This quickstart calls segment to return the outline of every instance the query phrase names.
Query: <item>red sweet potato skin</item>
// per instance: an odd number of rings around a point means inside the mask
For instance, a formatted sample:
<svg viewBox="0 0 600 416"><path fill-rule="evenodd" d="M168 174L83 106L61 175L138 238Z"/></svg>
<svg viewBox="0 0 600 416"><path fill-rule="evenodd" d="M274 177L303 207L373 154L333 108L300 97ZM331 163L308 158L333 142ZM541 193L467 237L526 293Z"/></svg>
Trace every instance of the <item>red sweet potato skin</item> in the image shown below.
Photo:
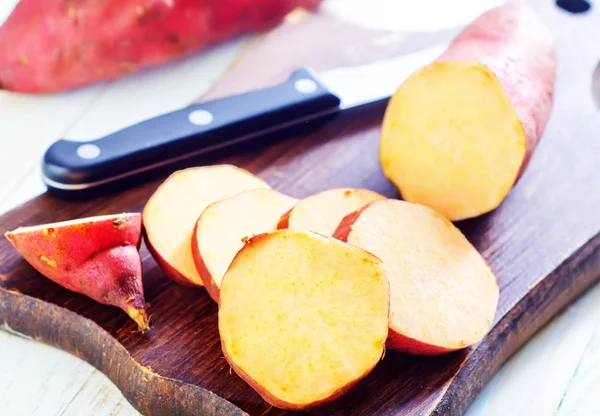
<svg viewBox="0 0 600 416"><path fill-rule="evenodd" d="M119 78L125 74L172 60L222 40L241 34L265 30L280 22L287 13L297 7L315 8L322 0L81 0L75 1L53 0L21 0L0 29L0 83L4 89L26 93L48 93L72 89L94 82Z"/></svg>
<svg viewBox="0 0 600 416"><path fill-rule="evenodd" d="M139 309L145 309L145 302L143 294L141 257L134 245L113 247L100 252L94 257L94 261L86 261L80 267L65 275L71 279L71 285L76 287L77 291L101 303L116 306L126 311L129 306Z"/></svg>
<svg viewBox="0 0 600 416"><path fill-rule="evenodd" d="M386 348L408 354L419 355L432 356L445 354L456 350L454 350L434 345L427 344L399 333L394 330L395 329L390 328L387 340L386 341Z"/></svg>
<svg viewBox="0 0 600 416"><path fill-rule="evenodd" d="M198 222L196 222L192 235L192 250L193 258L195 265L207 291L212 299L219 304L220 296L220 287L215 283L209 270L205 263L203 258L198 247L197 230L198 226Z"/></svg>
<svg viewBox="0 0 600 416"><path fill-rule="evenodd" d="M466 27L453 41L447 50L439 57L438 61L476 61L488 67L496 76L506 93L512 106L520 120L526 136L527 150L519 175L523 173L545 128L552 109L556 79L556 67L557 55L553 37L530 7L522 4L506 3L483 14Z"/></svg>
<svg viewBox="0 0 600 416"><path fill-rule="evenodd" d="M111 216L98 221L82 222L63 226L51 224L34 230L9 232L5 235L18 252L41 274L60 285L70 290L84 295L102 304L117 306L129 314L131 307L144 314L136 320L142 329L147 328L144 293L142 283L142 269L141 260L138 250L141 243L141 214L134 213Z"/></svg>
<svg viewBox="0 0 600 416"><path fill-rule="evenodd" d="M92 222L85 222L62 227L54 227L50 224L38 231L23 233L8 233L7 237L20 254L42 273L47 276L57 274L56 270L68 273L81 267L87 262L95 259L97 255L103 251L122 246L133 246L136 251L141 243L141 217L138 213L117 216L100 221ZM62 280L60 284L71 290L75 290L79 283L68 281L65 274L61 274Z"/></svg>

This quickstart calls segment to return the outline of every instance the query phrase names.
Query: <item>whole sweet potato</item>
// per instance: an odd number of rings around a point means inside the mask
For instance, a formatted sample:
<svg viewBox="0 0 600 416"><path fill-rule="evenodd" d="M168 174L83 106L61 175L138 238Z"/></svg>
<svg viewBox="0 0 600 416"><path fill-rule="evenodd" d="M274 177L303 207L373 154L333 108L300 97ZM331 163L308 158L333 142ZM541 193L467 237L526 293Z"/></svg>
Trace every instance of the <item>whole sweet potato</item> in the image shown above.
<svg viewBox="0 0 600 416"><path fill-rule="evenodd" d="M29 93L47 93L71 89L97 81L114 79L142 68L160 64L200 49L208 45L240 34L264 30L278 23L288 12L297 7L315 8L322 0L81 0L75 1L53 0L21 0L0 29L0 84L7 90Z"/></svg>

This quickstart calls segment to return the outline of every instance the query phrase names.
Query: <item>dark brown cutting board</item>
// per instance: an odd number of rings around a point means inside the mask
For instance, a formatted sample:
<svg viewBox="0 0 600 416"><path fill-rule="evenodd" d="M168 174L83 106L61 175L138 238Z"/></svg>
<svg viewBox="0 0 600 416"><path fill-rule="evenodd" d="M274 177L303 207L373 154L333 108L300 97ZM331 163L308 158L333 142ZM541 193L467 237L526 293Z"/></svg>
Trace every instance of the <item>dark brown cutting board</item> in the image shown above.
<svg viewBox="0 0 600 416"><path fill-rule="evenodd" d="M551 121L527 172L502 206L488 216L458 224L489 262L497 276L502 291L495 326L483 342L471 349L439 357L417 357L391 352L352 392L330 406L309 413L316 415L451 415L463 413L472 400L503 362L549 319L600 278L600 114L594 106L590 89L592 72L600 55L600 10L574 17L556 9L552 1L530 0L557 37L559 53L558 91ZM221 353L217 327L217 307L203 289L184 288L168 280L143 247L144 285L152 316L153 329L142 336L121 310L99 304L65 290L38 274L1 238L0 243L0 324L76 355L108 375L137 409L147 415L285 414L269 406L229 368ZM381 108L346 114L312 134L257 148L248 148L234 156L213 155L193 163L234 163L257 173L277 189L298 197L336 186L366 187L393 197L398 194L381 173L377 156ZM139 211L164 177L131 189L83 201L66 201L44 194L0 218L0 232L26 225L125 211ZM220 84L229 87L212 90L214 95L271 82L288 70L283 66L267 72L263 52L247 54ZM310 27L310 36L327 39L326 24L303 21L292 30L283 30L289 38L270 53L274 63L283 52L299 47L292 42ZM400 36L397 48L409 47L428 37ZM315 65L332 59L333 52L312 62L310 56L296 58ZM373 45L369 52L384 57L390 50ZM343 44L350 38L342 37L337 40Z"/></svg>

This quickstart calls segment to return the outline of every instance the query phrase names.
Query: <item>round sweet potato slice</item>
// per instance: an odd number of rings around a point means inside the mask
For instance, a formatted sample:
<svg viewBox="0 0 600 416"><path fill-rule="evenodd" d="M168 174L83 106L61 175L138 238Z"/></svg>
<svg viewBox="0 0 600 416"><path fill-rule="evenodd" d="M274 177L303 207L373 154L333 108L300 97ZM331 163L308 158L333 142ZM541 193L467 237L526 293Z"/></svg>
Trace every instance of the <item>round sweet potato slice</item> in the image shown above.
<svg viewBox="0 0 600 416"><path fill-rule="evenodd" d="M345 218L333 236L371 252L382 260L390 283L390 331L387 348L413 354L434 355L461 349L477 343L490 330L498 303L499 291L494 275L483 258L460 231L449 220L430 208L417 204L396 200L384 200L375 202Z"/></svg>
<svg viewBox="0 0 600 416"><path fill-rule="evenodd" d="M224 355L236 373L252 386L267 402L279 408L297 410L312 408L339 397L370 372L382 357L388 330L389 298L389 284L380 260L360 248L310 232L290 230L279 230L251 238L236 256L222 280L219 310L219 328Z"/></svg>

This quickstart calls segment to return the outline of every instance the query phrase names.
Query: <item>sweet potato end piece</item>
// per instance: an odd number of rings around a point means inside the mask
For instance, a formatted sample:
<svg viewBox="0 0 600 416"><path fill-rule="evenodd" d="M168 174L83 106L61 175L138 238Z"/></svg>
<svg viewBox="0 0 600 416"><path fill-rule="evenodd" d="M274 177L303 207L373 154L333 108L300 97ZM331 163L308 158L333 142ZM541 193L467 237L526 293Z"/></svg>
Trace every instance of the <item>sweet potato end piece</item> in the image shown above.
<svg viewBox="0 0 600 416"><path fill-rule="evenodd" d="M142 332L149 328L149 319L147 314L142 283L142 267L138 249L141 239L141 216L138 212L124 214L100 216L20 228L5 233L6 238L34 269L49 279L69 290L82 294L100 303L118 307L127 313L138 325Z"/></svg>
<svg viewBox="0 0 600 416"><path fill-rule="evenodd" d="M140 255L135 246L127 245L113 247L96 253L75 269L66 275L79 288L78 292L83 294L102 303L118 307L128 314L138 325L142 333L149 328L149 317L147 313L142 280L142 267Z"/></svg>
<svg viewBox="0 0 600 416"><path fill-rule="evenodd" d="M493 210L500 205L518 178L526 153L527 140L522 125L503 88L493 72L479 62L434 62L416 72L404 82L391 99L385 115L380 146L380 159L385 176L395 184L405 200L419 203L432 207L454 221L478 216Z"/></svg>
<svg viewBox="0 0 600 416"><path fill-rule="evenodd" d="M280 230L251 238L234 259L222 282L219 315L219 327L224 355L234 370L268 402L276 407L293 410L306 410L323 404L339 397L370 372L383 356L388 330L389 298L389 285L379 258L358 248L311 232L287 230Z"/></svg>
<svg viewBox="0 0 600 416"><path fill-rule="evenodd" d="M137 308L132 306L128 306L126 312L131 319L137 324L139 329L143 333L150 328L149 323L149 317L145 308Z"/></svg>

